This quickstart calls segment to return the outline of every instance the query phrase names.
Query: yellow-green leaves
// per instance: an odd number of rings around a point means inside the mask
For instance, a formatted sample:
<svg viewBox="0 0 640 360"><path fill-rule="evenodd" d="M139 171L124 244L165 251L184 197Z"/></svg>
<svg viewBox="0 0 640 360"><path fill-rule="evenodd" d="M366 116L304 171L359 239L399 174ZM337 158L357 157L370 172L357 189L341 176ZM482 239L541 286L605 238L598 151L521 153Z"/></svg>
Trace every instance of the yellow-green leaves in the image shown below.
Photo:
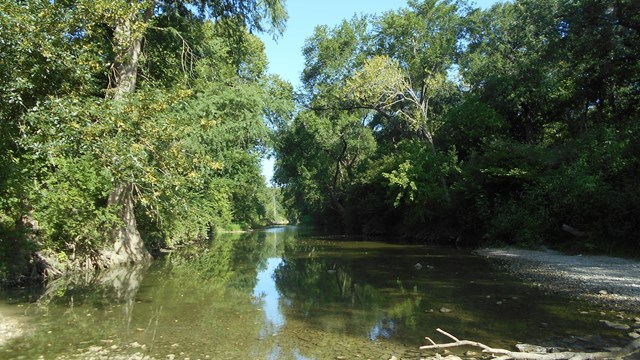
<svg viewBox="0 0 640 360"><path fill-rule="evenodd" d="M388 180L390 189L395 189L396 194L394 202L394 206L399 206L402 199L406 198L410 201L414 200L415 193L417 189L416 183L409 177L412 170L412 165L410 160L406 160L398 166L397 170L393 170L389 173L383 173L382 176Z"/></svg>
<svg viewBox="0 0 640 360"><path fill-rule="evenodd" d="M400 68L395 60L383 55L377 55L365 61L362 69L356 72L354 76L348 79L344 88L344 94L346 98L360 104L374 108L387 108L402 100L407 89L407 84L403 72Z"/></svg>

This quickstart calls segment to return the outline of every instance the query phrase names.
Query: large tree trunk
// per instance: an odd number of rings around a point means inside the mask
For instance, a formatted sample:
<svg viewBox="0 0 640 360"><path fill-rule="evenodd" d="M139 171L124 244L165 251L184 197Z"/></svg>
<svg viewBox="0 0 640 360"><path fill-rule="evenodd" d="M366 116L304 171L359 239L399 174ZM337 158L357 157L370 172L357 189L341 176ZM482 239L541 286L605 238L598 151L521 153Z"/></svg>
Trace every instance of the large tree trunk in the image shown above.
<svg viewBox="0 0 640 360"><path fill-rule="evenodd" d="M134 209L135 205L133 193L135 186L132 181L116 181L108 199L108 205L116 207L121 223L112 230L110 235L112 248L103 249L103 259L108 264L134 263L147 260L152 258L145 247L138 230ZM126 95L135 92L139 59L142 49L143 38L134 25L141 23L147 23L153 15L155 1L152 1L141 19L137 13L126 19L120 19L116 24L113 39L113 47L115 55L114 63L112 67L112 80L116 86L107 92L113 101L121 101Z"/></svg>
<svg viewBox="0 0 640 360"><path fill-rule="evenodd" d="M133 190L134 186L131 184L117 183L109 196L108 201L110 205L114 205L118 207L118 216L122 223L112 229L110 236L112 241L112 247L103 250L103 260L108 264L136 263L152 259L144 244L137 228L137 224L134 209Z"/></svg>

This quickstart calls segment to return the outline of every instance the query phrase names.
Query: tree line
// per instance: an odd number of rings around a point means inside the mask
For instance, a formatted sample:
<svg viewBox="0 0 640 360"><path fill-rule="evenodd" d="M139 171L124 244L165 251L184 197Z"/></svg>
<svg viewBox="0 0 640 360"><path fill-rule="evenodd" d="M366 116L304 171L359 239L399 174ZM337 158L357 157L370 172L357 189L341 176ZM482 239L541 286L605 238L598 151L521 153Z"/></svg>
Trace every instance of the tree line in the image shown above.
<svg viewBox="0 0 640 360"><path fill-rule="evenodd" d="M465 1L409 0L407 7L379 15L357 15L334 27L318 26L304 46L305 67L301 78L302 88L295 94L299 109L289 121L277 123L275 149L277 156L275 180L279 183L292 214L328 228L370 235L395 235L420 240L433 240L471 245L489 242L533 246L544 244L575 251L638 250L640 229L640 107L640 3L629 0L519 0L497 4L486 10L475 8Z"/></svg>
<svg viewBox="0 0 640 360"><path fill-rule="evenodd" d="M70 269L101 267L148 260L150 249L205 239L211 232L234 223L246 228L269 222L268 208L276 194L267 188L260 173L259 160L271 142L265 120L280 116L275 98L286 83L266 73L267 62L263 43L252 33L265 31L277 36L282 33L287 16L283 1L230 0L218 1L25 0L0 2L0 231L0 282L11 283L35 273L55 274Z"/></svg>
<svg viewBox="0 0 640 360"><path fill-rule="evenodd" d="M0 282L11 283L32 275L146 260L150 250L205 239L215 230L237 224L244 228L282 220L269 217L288 213L293 220L304 220L345 232L373 235L398 235L420 240L442 240L473 245L490 241L534 246L545 243L571 249L589 250L638 249L640 214L639 114L640 86L640 5L631 0L516 0L480 10L461 0L409 0L407 7L377 15L358 15L334 27L318 26L302 48L305 63L300 90L266 71L267 60L256 32L282 33L287 16L283 0L161 1L26 0L0 2ZM259 158L273 150L277 156L275 180L281 189L266 188L259 170Z"/></svg>

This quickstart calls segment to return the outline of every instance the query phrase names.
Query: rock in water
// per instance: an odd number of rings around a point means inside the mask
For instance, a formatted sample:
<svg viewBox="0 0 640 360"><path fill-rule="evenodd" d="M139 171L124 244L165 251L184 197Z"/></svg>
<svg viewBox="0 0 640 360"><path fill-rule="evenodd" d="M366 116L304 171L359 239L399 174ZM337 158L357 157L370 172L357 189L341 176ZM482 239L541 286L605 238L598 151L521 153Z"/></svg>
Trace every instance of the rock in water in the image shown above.
<svg viewBox="0 0 640 360"><path fill-rule="evenodd" d="M547 348L540 346L520 343L515 345L517 349L521 352L528 353L547 353Z"/></svg>
<svg viewBox="0 0 640 360"><path fill-rule="evenodd" d="M630 328L630 326L629 325L612 322L605 320L601 320L599 321L603 323L606 325L611 328L621 330L629 330Z"/></svg>

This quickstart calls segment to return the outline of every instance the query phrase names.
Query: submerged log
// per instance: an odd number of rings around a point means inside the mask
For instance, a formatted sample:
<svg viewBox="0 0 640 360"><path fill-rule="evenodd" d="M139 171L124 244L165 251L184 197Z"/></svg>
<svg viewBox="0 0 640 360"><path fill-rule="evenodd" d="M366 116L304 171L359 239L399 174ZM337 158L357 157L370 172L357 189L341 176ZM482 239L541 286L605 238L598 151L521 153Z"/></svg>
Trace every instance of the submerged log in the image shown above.
<svg viewBox="0 0 640 360"><path fill-rule="evenodd" d="M593 359L630 358L635 358L640 350L640 339L636 339L619 351L586 353L587 352L570 352L572 351L550 353L546 352L520 352L491 347L477 341L465 340L461 340L443 330L438 328L437 331L453 340L453 342L438 344L428 337L426 339L431 345L420 346L420 350L427 350L451 348L456 347L469 346L482 349L483 353L491 355L493 359L505 360L514 359L541 360L589 360Z"/></svg>

